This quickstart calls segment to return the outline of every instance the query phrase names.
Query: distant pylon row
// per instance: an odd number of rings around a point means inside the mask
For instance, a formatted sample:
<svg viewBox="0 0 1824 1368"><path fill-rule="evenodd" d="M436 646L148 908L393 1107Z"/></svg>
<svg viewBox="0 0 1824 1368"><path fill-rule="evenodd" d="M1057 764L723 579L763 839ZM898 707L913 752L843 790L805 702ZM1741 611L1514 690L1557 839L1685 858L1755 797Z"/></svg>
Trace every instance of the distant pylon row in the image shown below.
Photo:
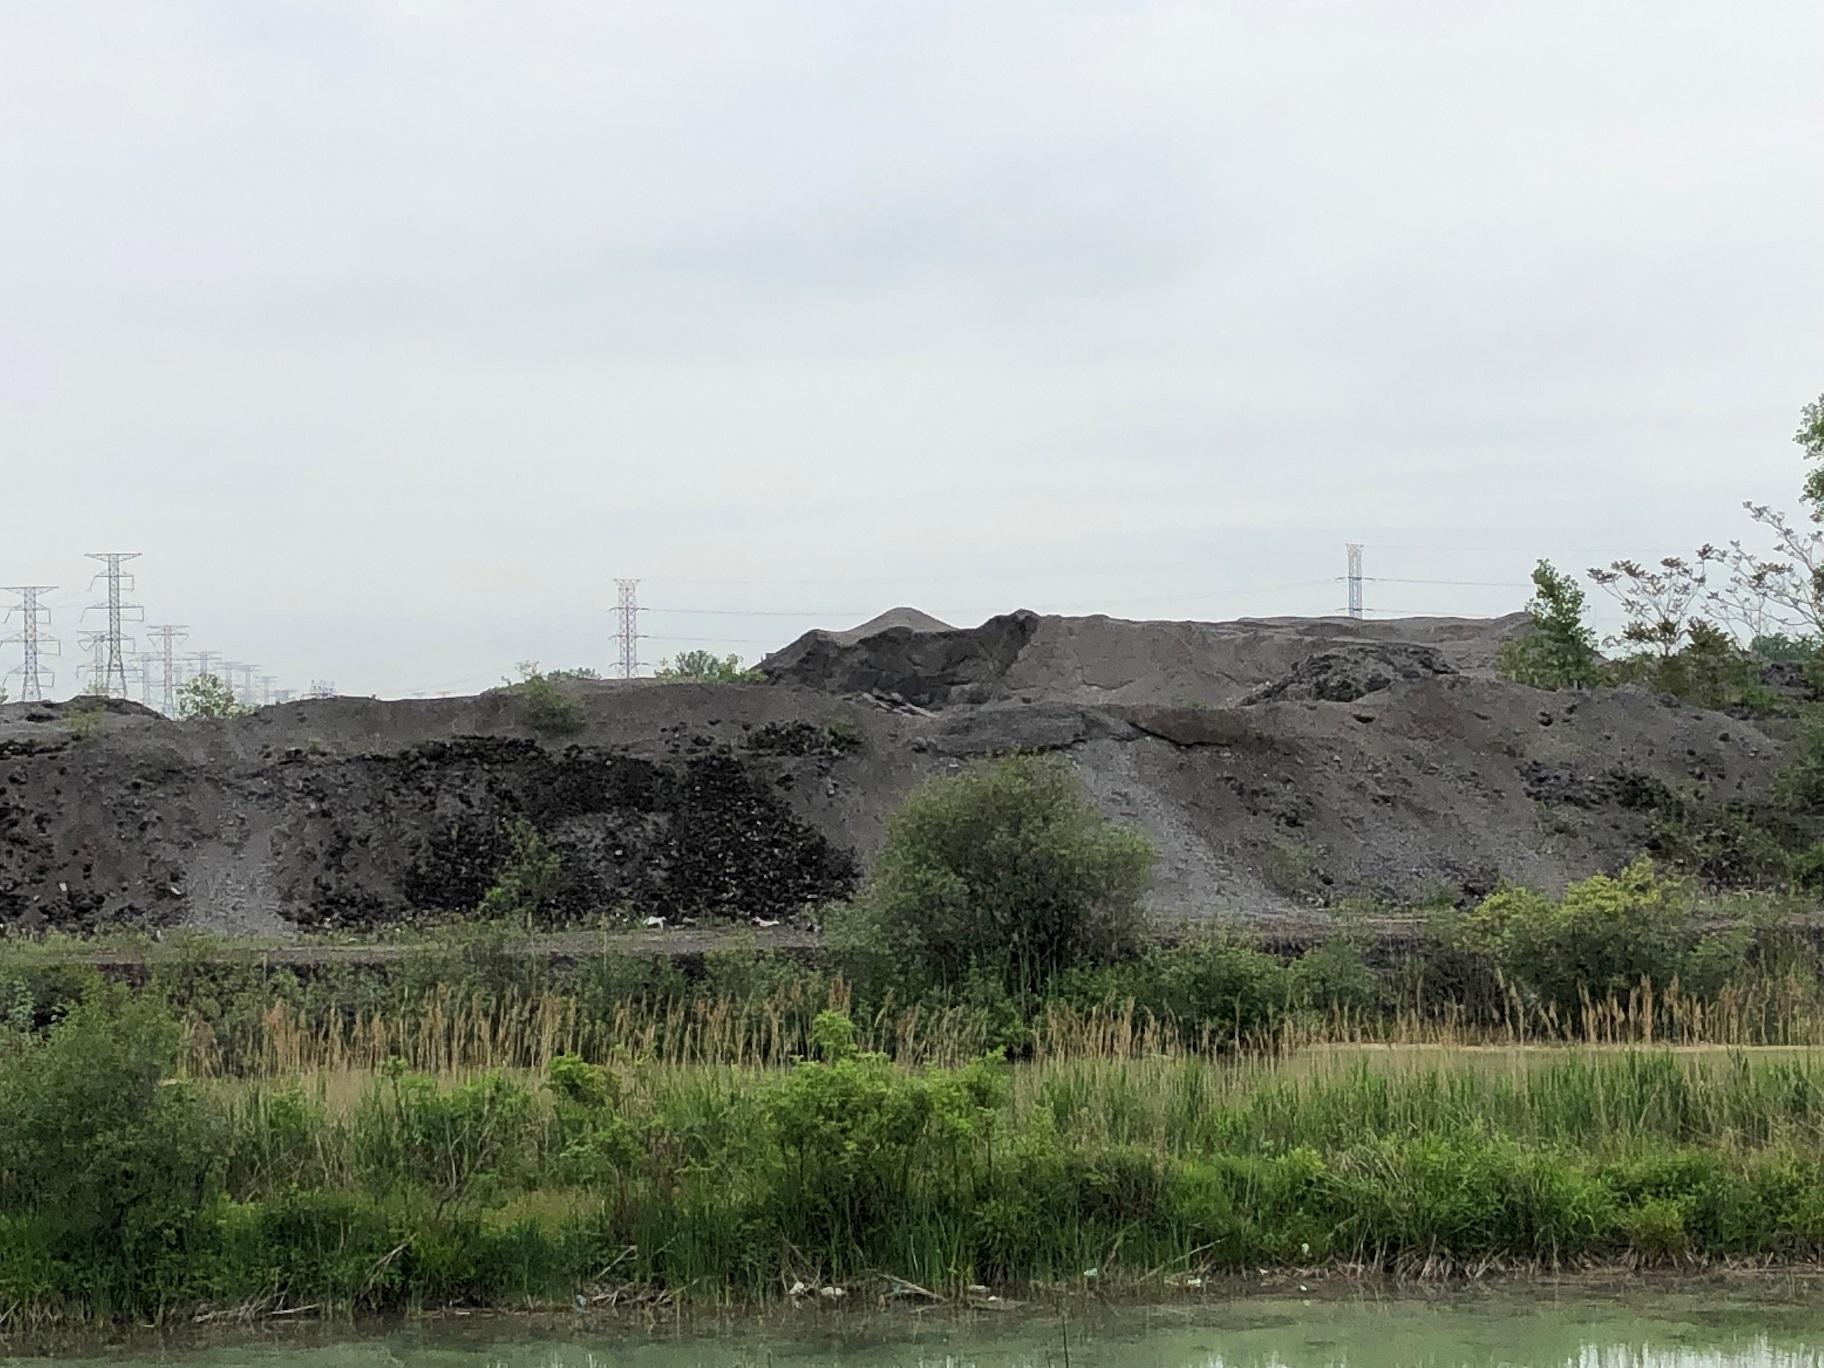
<svg viewBox="0 0 1824 1368"><path fill-rule="evenodd" d="M183 683L210 674L226 685L237 703L251 707L286 702L301 695L298 690L276 689L276 676L258 673L254 664L225 659L219 652L200 651L184 657L177 648L189 638L186 624L160 624L147 627L152 649L142 652L124 630L127 622L144 622L144 608L126 600L135 589L134 577L121 569L141 553L105 552L88 555L104 567L90 582L106 586L83 614L105 613L105 627L79 632L78 640L87 659L77 668L86 692L120 698L129 697L130 683L137 682L142 704L176 716ZM42 701L55 685L55 673L44 661L60 654L60 642L48 633L52 610L43 598L56 588L48 585L3 586L19 599L5 614L4 622L15 629L0 645L18 645L23 653L20 665L0 678L18 680L21 701ZM302 697L335 697L333 681L314 680Z"/></svg>

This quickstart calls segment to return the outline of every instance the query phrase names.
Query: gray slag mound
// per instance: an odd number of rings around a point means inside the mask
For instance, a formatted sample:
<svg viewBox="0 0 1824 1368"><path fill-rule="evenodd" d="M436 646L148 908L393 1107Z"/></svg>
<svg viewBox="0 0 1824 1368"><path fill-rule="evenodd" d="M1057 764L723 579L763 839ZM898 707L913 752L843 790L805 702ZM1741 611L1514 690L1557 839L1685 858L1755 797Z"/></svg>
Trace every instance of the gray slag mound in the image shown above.
<svg viewBox="0 0 1824 1368"><path fill-rule="evenodd" d="M1397 681L1433 678L1458 673L1437 648L1399 643L1374 642L1356 644L1318 652L1298 664L1286 677L1251 693L1242 701L1250 705L1281 700L1309 700L1349 703L1391 687Z"/></svg>
<svg viewBox="0 0 1824 1368"><path fill-rule="evenodd" d="M1785 754L1779 727L1680 706L1631 688L1550 694L1501 682L1489 670L1500 642L1523 621L1140 623L1014 613L969 630L931 629L903 618L852 641L814 632L764 663L771 685L568 684L582 725L557 738L531 730L521 699L506 691L463 700L308 700L227 722L174 723L127 703L89 711L39 703L0 706L0 926L23 929L180 924L281 934L296 927L373 927L474 906L506 856L509 820L529 820L560 855L564 876L554 917L587 923L620 907L641 916L774 917L847 893L875 855L892 814L919 783L1016 748L1052 753L1071 765L1104 813L1147 832L1160 852L1150 904L1161 916L1308 922L1314 908L1356 895L1401 902L1475 896L1505 878L1551 888L1624 863L1648 847L1666 805L1762 802Z"/></svg>
<svg viewBox="0 0 1824 1368"><path fill-rule="evenodd" d="M924 707L987 702L1009 696L1007 673L1032 639L1042 619L1027 611L994 618L977 628L934 630L898 625L857 638L852 635L813 631L759 664L759 671L772 682L795 684L834 694L890 694Z"/></svg>

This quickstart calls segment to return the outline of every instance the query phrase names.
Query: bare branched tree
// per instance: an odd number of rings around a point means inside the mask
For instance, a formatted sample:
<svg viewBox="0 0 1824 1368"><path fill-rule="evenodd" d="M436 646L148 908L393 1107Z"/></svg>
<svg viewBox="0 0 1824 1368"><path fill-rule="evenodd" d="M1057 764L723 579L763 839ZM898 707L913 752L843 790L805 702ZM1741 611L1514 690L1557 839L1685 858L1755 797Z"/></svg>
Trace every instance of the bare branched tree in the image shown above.
<svg viewBox="0 0 1824 1368"><path fill-rule="evenodd" d="M1631 560L1618 560L1606 568L1589 569L1589 578L1619 603L1628 621L1620 635L1606 639L1605 644L1629 647L1636 654L1655 655L1662 660L1674 656L1687 641L1694 624L1706 620L1694 611L1707 597L1711 567L1725 562L1727 553L1706 544L1690 559L1668 556L1651 569Z"/></svg>
<svg viewBox="0 0 1824 1368"><path fill-rule="evenodd" d="M1772 532L1775 550L1764 557L1747 551L1739 540L1731 543L1724 562L1730 574L1726 583L1707 597L1718 619L1728 625L1745 647L1757 638L1783 632L1813 638L1824 637L1824 527L1819 527L1819 514L1813 513L1810 528L1794 524L1786 514L1769 506L1750 502L1743 504L1753 521Z"/></svg>
<svg viewBox="0 0 1824 1368"><path fill-rule="evenodd" d="M1809 643L1824 641L1824 465L1808 471L1803 493L1807 517L1801 522L1770 506L1749 501L1743 505L1752 520L1771 534L1772 550L1762 555L1747 550L1740 541L1733 541L1723 560L1728 572L1728 581L1705 597L1713 616L1728 626L1740 645L1752 646L1756 640L1788 635ZM1804 406L1795 439L1808 461L1824 462L1824 399Z"/></svg>

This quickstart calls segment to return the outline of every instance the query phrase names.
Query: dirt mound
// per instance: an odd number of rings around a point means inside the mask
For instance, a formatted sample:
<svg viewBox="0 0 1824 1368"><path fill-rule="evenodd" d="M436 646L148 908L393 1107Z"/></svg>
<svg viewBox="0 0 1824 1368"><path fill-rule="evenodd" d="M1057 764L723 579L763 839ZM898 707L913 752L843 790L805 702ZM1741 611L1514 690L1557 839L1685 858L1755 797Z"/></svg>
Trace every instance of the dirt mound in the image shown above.
<svg viewBox="0 0 1824 1368"><path fill-rule="evenodd" d="M1285 678L1251 692L1242 701L1246 705L1283 700L1312 700L1332 702L1352 702L1392 686L1396 681L1424 679L1458 673L1437 648L1394 642L1364 642L1323 650L1300 661Z"/></svg>
<svg viewBox="0 0 1824 1368"><path fill-rule="evenodd" d="M1042 621L1036 615L1022 612L995 618L974 629L913 630L902 625L852 641L828 632L814 631L759 663L758 669L770 682L793 684L835 694L890 694L924 707L987 702L1010 696L1006 678Z"/></svg>
<svg viewBox="0 0 1824 1368"><path fill-rule="evenodd" d="M902 606L887 611L848 631L828 634L836 641L848 646L888 631L901 630L916 632L948 632L958 630L933 616L911 607Z"/></svg>
<svg viewBox="0 0 1824 1368"><path fill-rule="evenodd" d="M1287 680L1307 661L1328 651L1351 659L1379 655L1397 670L1423 658L1462 673L1490 673L1499 644L1524 630L1530 621L1524 613L1492 620L1434 618L1367 622L1345 618L1249 620L1221 623L1128 621L1099 616L1071 618L1021 612L991 619L978 628L915 633L891 631L848 642L830 633L813 632L761 662L759 669L771 680L842 694L891 693L928 708L1020 698L1102 704L1224 706Z"/></svg>
<svg viewBox="0 0 1824 1368"><path fill-rule="evenodd" d="M231 721L176 723L133 705L107 711L101 735L73 723L69 706L0 708L0 926L84 930L108 924L155 926L182 923L236 931L370 927L475 908L508 853L508 820L528 819L560 855L563 876L553 912L559 922L591 921L617 908L638 908L641 915L779 917L850 892L858 874L852 842L830 836L858 823L833 812L850 779L844 759L859 733L810 701L752 687L679 686L634 690L574 685L589 725L557 742L528 731L511 695L415 704L343 698L294 704Z"/></svg>
<svg viewBox="0 0 1824 1368"><path fill-rule="evenodd" d="M1761 726L1625 689L1548 694L1495 680L1488 665L1516 621L1138 623L1011 614L969 630L890 627L849 644L815 632L764 663L770 685L566 683L582 719L574 734L541 735L512 691L444 701L307 700L226 722L175 723L130 704L0 706L0 926L189 925L280 933L295 927L367 927L474 906L505 856L509 819L531 821L563 860L557 918L588 923L605 914L773 918L848 892L877 849L890 815L916 784L990 754L1039 749L1067 759L1105 812L1148 832L1161 852L1151 903L1161 917L1310 918L1312 907L1359 895L1399 902L1474 896L1506 878L1550 887L1626 862L1653 839L1657 813L1687 801L1753 803L1765 797L1784 745Z"/></svg>

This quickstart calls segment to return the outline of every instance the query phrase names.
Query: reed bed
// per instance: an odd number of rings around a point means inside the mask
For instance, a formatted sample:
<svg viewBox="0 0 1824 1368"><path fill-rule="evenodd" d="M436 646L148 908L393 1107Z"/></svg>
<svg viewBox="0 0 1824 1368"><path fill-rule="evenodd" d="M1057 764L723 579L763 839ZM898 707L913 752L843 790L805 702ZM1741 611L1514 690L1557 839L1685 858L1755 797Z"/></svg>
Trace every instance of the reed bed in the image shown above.
<svg viewBox="0 0 1824 1368"><path fill-rule="evenodd" d="M907 1008L817 1023L818 1059L782 1069L799 1042L795 1018L708 1000L592 1022L558 996L531 998L512 1022L466 998L436 994L408 1018L375 1013L331 1034L278 1011L262 1029L261 1071L199 1068L197 1039L158 1056L156 1004L116 994L79 1009L0 1072L0 1301L53 1315L68 1305L155 1316L170 1306L387 1307L591 1299L762 1303L801 1283L875 1297L888 1276L948 1295L977 1283L1057 1292L1270 1269L1345 1267L1430 1277L1511 1268L1824 1259L1824 1048L1678 1044L1568 1043L1560 1033L1539 1040L1384 1040L1275 1036L1270 1049L1207 1051L1126 1007L1047 1018L1020 1063L983 1061L980 1017ZM145 1065L183 1055L197 1078L171 1084ZM154 1186L120 1196L121 1155ZM599 1065L562 1054L575 1044L598 1051ZM918 1060L852 1051L873 1043Z"/></svg>
<svg viewBox="0 0 1824 1368"><path fill-rule="evenodd" d="M1498 1012L1473 1014L1455 1002L1438 1008L1286 1010L1268 1024L1240 1033L1219 1020L1185 1023L1138 1008L1132 1001L1078 1005L1062 1000L1041 1004L1029 1023L1010 1027L1005 1018L962 1002L900 1001L887 992L875 1006L858 1006L852 986L841 977L796 979L763 994L681 992L629 995L600 1010L565 990L524 991L442 983L373 1006L313 1011L285 999L227 1026L191 1013L184 1067L191 1076L281 1077L376 1069L395 1058L414 1070L438 1074L491 1069L542 1069L557 1055L575 1055L594 1062L639 1059L661 1066L781 1067L811 1052L811 1025L822 1010L854 1015L859 1044L909 1066L958 1064L1001 1049L1030 1059L1140 1059L1239 1052L1281 1057L1333 1045L1759 1047L1824 1045L1824 1017L1815 980L1794 974L1725 988L1709 999L1645 981L1626 994L1584 999L1580 1011L1568 1017L1509 992Z"/></svg>

